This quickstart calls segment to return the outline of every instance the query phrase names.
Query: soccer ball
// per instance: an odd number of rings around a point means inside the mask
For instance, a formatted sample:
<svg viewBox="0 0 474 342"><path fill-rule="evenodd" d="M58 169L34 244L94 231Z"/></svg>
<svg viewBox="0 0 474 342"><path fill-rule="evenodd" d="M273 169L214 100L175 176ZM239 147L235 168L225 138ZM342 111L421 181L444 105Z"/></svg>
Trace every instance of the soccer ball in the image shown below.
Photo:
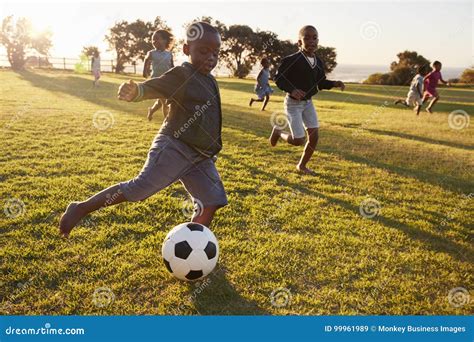
<svg viewBox="0 0 474 342"><path fill-rule="evenodd" d="M219 249L217 239L210 229L200 223L187 222L176 226L166 235L162 248L162 255L165 266L176 278L188 281L194 281L202 278L209 274L216 266L219 254Z"/></svg>

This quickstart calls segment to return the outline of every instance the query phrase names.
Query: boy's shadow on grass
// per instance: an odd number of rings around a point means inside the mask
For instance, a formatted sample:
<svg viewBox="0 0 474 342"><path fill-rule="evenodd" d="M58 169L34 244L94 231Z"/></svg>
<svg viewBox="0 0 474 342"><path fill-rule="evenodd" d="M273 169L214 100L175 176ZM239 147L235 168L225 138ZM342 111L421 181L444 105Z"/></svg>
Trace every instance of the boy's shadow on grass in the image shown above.
<svg viewBox="0 0 474 342"><path fill-rule="evenodd" d="M359 129L369 132L381 135L391 136L398 137L403 139L412 140L429 143L429 144L433 144L440 145L457 148L469 150L474 150L474 146L467 145L458 143L440 140L430 138L421 136L418 136L401 132L398 132L383 130L366 128L361 126L361 124L349 124L331 123L331 125L336 125L348 128Z"/></svg>
<svg viewBox="0 0 474 342"><path fill-rule="evenodd" d="M216 269L208 276L202 280L189 285L189 299L197 313L203 315L267 315L271 313L259 307L257 303L243 298L226 278L226 271L225 266L217 265Z"/></svg>
<svg viewBox="0 0 474 342"><path fill-rule="evenodd" d="M388 228L395 229L404 233L412 240L417 240L428 246L432 250L442 253L446 253L456 259L463 261L467 261L472 260L473 256L471 250L448 239L430 232L421 230L390 218L380 215L375 219ZM270 180L276 180L278 185L287 187L291 189L296 189L304 194L321 198L332 204L337 205L355 213L358 215L360 208L347 201L335 198L309 188L299 183L293 183L284 178L280 177L276 174L267 172L252 165L248 164L241 160L237 160L229 155L225 155L225 158L234 163L244 164L254 174L258 174ZM338 183L337 179L328 179L333 185Z"/></svg>
<svg viewBox="0 0 474 342"><path fill-rule="evenodd" d="M421 168L410 167L401 165L384 160L375 160L360 153L352 147L359 145L359 141L363 145L366 138L352 135L352 132L345 132L329 127L325 129L325 138L326 144L320 146L319 150L326 153L332 153L341 156L343 159L390 171L402 176L414 177L420 181L442 187L449 190L453 190L465 192L466 188L466 180L452 175L441 174ZM236 130L254 134L258 137L263 137L267 138L270 131L270 127L267 120L257 116L248 115L243 117L239 114L241 107L233 105L231 110L226 104L227 111L224 120L224 127ZM385 150L397 157L403 158L406 157L406 152L401 153L396 146L388 144L383 146ZM386 135L396 135L402 139L423 141L423 139L430 139L402 133L398 136L396 132L385 132ZM350 148L333 148L330 143L335 139L342 141L352 141ZM449 146L451 142L430 140L425 142ZM468 145L457 144L455 147L469 149ZM382 134L385 131L375 130L374 134ZM381 145L373 145L373 149L380 149ZM232 137L231 141L238 141L238 137ZM274 150L272 153L280 154L285 153ZM232 135L232 133L227 131L225 135ZM358 125L352 125L355 129Z"/></svg>
<svg viewBox="0 0 474 342"><path fill-rule="evenodd" d="M99 87L95 88L92 85L92 78L88 79L72 74L65 74L60 77L52 77L39 73L24 70L18 73L22 77L36 87L50 91L64 93L92 103L119 111L136 111L138 106L117 100L117 93L119 84L102 80L100 80ZM136 79L136 77L130 76L130 78Z"/></svg>

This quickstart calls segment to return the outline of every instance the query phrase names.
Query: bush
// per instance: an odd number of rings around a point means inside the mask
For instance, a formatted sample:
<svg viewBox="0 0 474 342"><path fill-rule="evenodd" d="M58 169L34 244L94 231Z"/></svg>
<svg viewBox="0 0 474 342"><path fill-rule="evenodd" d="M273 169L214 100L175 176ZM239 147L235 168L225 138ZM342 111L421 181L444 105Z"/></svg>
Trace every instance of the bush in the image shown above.
<svg viewBox="0 0 474 342"><path fill-rule="evenodd" d="M388 81L390 77L390 74L388 73L375 73L371 75L367 78L367 79L362 82L365 84L375 84L379 85L388 84Z"/></svg>
<svg viewBox="0 0 474 342"><path fill-rule="evenodd" d="M462 83L473 84L474 82L474 69L470 68L466 69L465 69L460 78L460 82Z"/></svg>

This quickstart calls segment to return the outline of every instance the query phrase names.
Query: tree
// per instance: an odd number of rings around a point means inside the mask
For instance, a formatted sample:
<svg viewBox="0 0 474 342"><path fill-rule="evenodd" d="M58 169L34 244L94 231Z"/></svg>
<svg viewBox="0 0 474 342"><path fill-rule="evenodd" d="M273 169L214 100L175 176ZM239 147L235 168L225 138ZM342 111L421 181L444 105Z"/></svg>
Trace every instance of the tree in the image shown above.
<svg viewBox="0 0 474 342"><path fill-rule="evenodd" d="M417 71L418 67L423 66L427 68L431 62L414 51L410 51L406 50L397 54L398 61L393 61L390 66L391 72L384 74L374 74L369 76L364 82L365 83L389 85L406 85L410 83Z"/></svg>
<svg viewBox="0 0 474 342"><path fill-rule="evenodd" d="M144 59L147 52L153 49L151 38L154 31L161 29L171 30L169 26L166 25L166 22L159 17L156 17L153 23L149 22L145 22L139 19L131 23L124 21L117 22L109 31L105 38L109 44L110 48L116 52L116 61L115 72L118 73L123 72L126 63L130 63L136 59Z"/></svg>
<svg viewBox="0 0 474 342"><path fill-rule="evenodd" d="M80 55L84 55L88 57L92 57L99 53L99 51L98 47L94 46L84 46L82 50L82 54Z"/></svg>
<svg viewBox="0 0 474 342"><path fill-rule="evenodd" d="M31 22L25 18L19 18L15 23L13 17L14 16L7 16L2 23L2 30L0 34L0 42L6 48L8 59L13 70L20 70L25 67L26 59L26 53L31 50L33 50L41 54L46 55L51 47L51 32L46 31L36 34L34 34Z"/></svg>
<svg viewBox="0 0 474 342"><path fill-rule="evenodd" d="M406 67L414 69L420 66L424 66L429 67L430 61L425 58L421 55L414 51L410 51L406 50L397 54L398 61L393 61L390 66L391 71L395 71L396 69Z"/></svg>
<svg viewBox="0 0 474 342"><path fill-rule="evenodd" d="M298 51L299 49L297 44L292 42L289 40L280 40L276 34L270 31L257 31L255 34L257 38L254 46L256 51L258 51L260 56L264 56L268 58L272 66L271 70L271 74L274 75L278 67L281 63L282 58ZM337 55L335 48L331 47L317 46L316 54L324 63L326 73L332 72L337 65L336 59Z"/></svg>
<svg viewBox="0 0 474 342"><path fill-rule="evenodd" d="M460 78L460 82L462 83L473 84L474 82L474 68L469 68L464 70Z"/></svg>
<svg viewBox="0 0 474 342"><path fill-rule="evenodd" d="M219 33L223 38L225 34L227 30L227 29L226 25L218 20L216 20L209 16L201 16L203 17L198 17L190 22L183 25L183 28L186 29L193 23L198 22L204 22L209 24L216 28Z"/></svg>
<svg viewBox="0 0 474 342"><path fill-rule="evenodd" d="M337 55L335 48L331 47L318 46L317 51L316 49L316 54L324 63L324 68L326 73L328 74L332 72L335 68L337 65L336 59Z"/></svg>
<svg viewBox="0 0 474 342"><path fill-rule="evenodd" d="M243 78L249 74L256 61L259 54L255 48L256 35L250 27L246 25L231 25L226 31L223 40L223 47L221 57L226 67L231 70L234 76L241 78Z"/></svg>

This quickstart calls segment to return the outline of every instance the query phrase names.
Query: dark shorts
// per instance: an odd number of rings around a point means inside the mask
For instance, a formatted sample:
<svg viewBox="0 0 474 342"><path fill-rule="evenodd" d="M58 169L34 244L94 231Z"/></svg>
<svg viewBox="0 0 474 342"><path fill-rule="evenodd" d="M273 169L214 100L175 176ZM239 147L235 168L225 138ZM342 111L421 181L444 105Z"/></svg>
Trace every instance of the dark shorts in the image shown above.
<svg viewBox="0 0 474 342"><path fill-rule="evenodd" d="M199 203L204 207L215 206L221 207L227 205L227 197L219 174L212 159L204 156L186 144L177 139L166 135L158 134L155 138L148 153L147 159L139 175L130 181L120 183L120 188L125 197L128 201L139 201L147 198L179 180L184 186L193 199Z"/></svg>

